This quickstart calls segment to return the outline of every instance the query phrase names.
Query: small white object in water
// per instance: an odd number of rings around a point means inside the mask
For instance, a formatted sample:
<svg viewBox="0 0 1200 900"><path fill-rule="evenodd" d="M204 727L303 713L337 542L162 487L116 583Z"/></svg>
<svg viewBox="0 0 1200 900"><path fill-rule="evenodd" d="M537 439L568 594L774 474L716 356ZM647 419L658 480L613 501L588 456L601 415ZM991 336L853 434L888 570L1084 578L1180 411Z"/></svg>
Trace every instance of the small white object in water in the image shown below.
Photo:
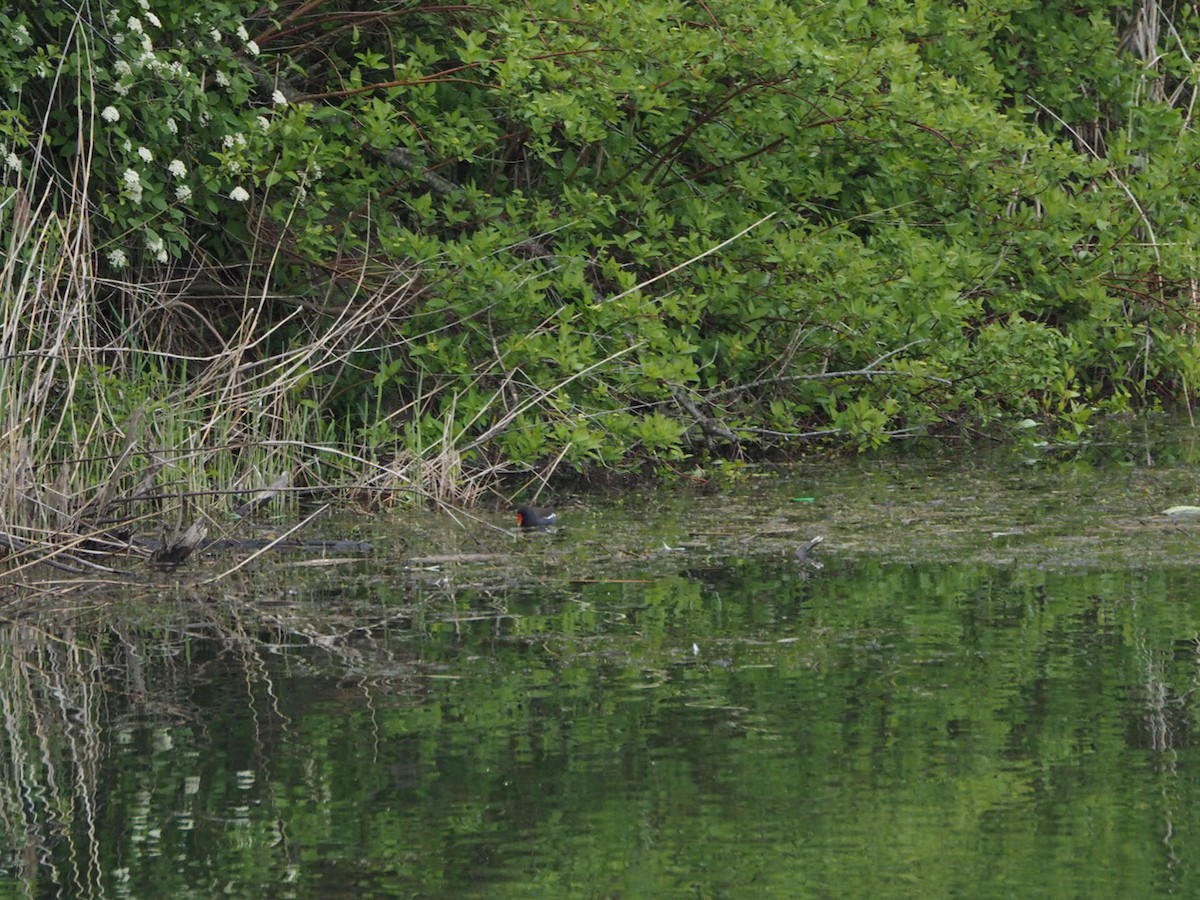
<svg viewBox="0 0 1200 900"><path fill-rule="evenodd" d="M1163 514L1169 516L1200 516L1200 506L1195 506L1182 505L1178 506L1174 506L1164 510Z"/></svg>
<svg viewBox="0 0 1200 900"><path fill-rule="evenodd" d="M700 649L697 643L693 643L693 647L692 648L694 656L698 656L700 652Z"/></svg>

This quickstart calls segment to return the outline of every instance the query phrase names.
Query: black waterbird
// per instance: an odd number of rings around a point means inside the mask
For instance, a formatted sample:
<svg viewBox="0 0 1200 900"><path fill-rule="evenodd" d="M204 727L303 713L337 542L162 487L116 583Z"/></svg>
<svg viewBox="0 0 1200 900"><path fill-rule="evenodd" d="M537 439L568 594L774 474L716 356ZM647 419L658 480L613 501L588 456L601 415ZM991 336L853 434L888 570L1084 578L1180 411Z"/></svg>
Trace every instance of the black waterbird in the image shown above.
<svg viewBox="0 0 1200 900"><path fill-rule="evenodd" d="M550 507L535 507L527 505L521 505L517 511L517 526L523 528L543 527L556 524L557 519L556 512Z"/></svg>

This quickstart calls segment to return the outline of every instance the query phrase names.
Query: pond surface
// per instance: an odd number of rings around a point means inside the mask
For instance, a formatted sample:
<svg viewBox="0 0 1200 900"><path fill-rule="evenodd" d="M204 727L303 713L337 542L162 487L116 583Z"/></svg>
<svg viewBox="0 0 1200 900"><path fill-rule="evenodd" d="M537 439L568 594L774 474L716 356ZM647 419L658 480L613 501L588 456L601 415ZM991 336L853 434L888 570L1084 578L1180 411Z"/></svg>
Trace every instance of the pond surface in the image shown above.
<svg viewBox="0 0 1200 900"><path fill-rule="evenodd" d="M1072 897L1200 895L1200 754L1193 740L1200 673L1200 520L1160 511L1200 501L1190 433L1117 443L1084 461L1010 452L851 460L779 470L749 468L725 487L566 499L557 531L514 535L507 511L454 517L414 511L325 522L328 536L372 539L380 549L368 560L260 559L214 587L200 582L237 561L217 556L170 575L145 573L136 583L0 622L0 704L7 732L0 757L0 895L40 897ZM796 562L794 547L820 533L819 567Z"/></svg>

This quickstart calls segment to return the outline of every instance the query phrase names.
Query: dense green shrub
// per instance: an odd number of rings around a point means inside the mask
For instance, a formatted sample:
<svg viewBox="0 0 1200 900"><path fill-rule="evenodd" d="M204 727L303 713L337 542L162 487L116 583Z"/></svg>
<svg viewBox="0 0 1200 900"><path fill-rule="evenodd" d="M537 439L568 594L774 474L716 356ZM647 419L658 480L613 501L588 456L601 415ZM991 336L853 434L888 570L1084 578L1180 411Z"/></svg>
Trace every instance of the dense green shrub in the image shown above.
<svg viewBox="0 0 1200 900"><path fill-rule="evenodd" d="M134 284L167 272L253 263L270 290L321 302L273 307L276 319L247 323L237 296L201 308L196 341L221 341L257 328L268 347L304 341L314 317L343 315L365 296L396 291L395 307L365 351L305 382L314 419L372 446L461 449L470 465L563 461L578 468L676 462L697 449L791 450L805 434L833 435L862 448L933 426L995 429L1032 417L1075 434L1096 410L1173 397L1194 383L1198 359L1189 336L1196 248L1196 144L1184 93L1193 87L1181 43L1148 61L1123 4L867 2L533 2L385 8L369 3L175 4L168 13L143 0L114 0L105 19L71 18L64 6L23 6L0 15L0 66L8 86L0 121L8 191L33 178L88 179L99 269Z"/></svg>

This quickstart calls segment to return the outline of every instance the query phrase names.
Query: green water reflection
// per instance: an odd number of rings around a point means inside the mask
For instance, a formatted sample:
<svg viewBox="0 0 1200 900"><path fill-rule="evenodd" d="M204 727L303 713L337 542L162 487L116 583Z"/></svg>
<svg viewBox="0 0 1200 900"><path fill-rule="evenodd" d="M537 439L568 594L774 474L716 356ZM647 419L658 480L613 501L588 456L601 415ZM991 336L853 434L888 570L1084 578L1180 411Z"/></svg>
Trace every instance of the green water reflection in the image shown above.
<svg viewBox="0 0 1200 900"><path fill-rule="evenodd" d="M592 583L455 598L466 616L410 616L387 631L321 648L277 645L267 653L184 630L96 638L92 679L57 683L68 662L43 659L42 682L12 667L7 676L25 680L29 712L65 689L58 706L83 708L119 658L161 650L140 660L141 688L126 684L99 701L105 723L89 738L64 714L57 744L36 746L48 723L10 727L3 805L9 847L6 895L172 897L1057 897L1195 895L1200 836L1200 759L1191 740L1200 660L1200 573L1186 569L1051 572L981 565L832 562L819 572L757 559L622 583ZM55 653L13 625L8 643ZM72 790L91 776L96 790Z"/></svg>

